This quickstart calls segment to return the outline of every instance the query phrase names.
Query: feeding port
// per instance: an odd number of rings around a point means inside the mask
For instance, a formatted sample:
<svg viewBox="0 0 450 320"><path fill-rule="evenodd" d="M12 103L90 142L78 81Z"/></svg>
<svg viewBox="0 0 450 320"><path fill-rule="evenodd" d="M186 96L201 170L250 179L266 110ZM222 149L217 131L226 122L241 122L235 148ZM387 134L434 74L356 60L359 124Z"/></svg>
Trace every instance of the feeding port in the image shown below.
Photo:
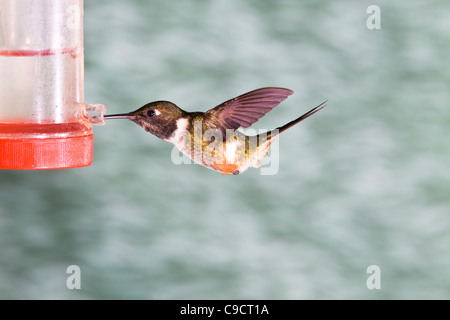
<svg viewBox="0 0 450 320"><path fill-rule="evenodd" d="M93 149L92 125L96 123L104 124L103 117L106 111L104 106L99 104L84 105L84 59L83 36L83 0L0 0L0 169L48 169L81 167L90 165L92 161Z"/></svg>

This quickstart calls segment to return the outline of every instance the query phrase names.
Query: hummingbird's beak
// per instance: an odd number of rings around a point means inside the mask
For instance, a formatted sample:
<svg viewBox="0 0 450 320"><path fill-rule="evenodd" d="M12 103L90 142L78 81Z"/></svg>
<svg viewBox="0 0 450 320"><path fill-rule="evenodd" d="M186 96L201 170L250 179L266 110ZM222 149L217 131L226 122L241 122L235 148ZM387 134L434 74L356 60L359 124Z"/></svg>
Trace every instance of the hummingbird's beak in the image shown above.
<svg viewBox="0 0 450 320"><path fill-rule="evenodd" d="M107 119L128 119L130 120L134 118L134 116L129 113L125 113L123 114L119 114L105 115L104 118Z"/></svg>

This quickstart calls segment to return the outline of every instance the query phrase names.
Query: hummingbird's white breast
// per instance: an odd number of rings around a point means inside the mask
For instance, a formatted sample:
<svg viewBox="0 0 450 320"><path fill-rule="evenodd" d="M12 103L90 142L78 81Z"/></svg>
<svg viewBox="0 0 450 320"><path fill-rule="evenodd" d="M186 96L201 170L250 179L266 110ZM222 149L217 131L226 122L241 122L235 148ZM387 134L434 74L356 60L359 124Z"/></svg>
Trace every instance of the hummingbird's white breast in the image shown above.
<svg viewBox="0 0 450 320"><path fill-rule="evenodd" d="M175 131L173 133L166 141L170 142L171 143L181 151L182 153L191 158L191 157L190 138L191 140L190 134L188 130L189 120L186 118L181 118L176 121L176 125L177 127ZM189 138L189 141L185 140Z"/></svg>

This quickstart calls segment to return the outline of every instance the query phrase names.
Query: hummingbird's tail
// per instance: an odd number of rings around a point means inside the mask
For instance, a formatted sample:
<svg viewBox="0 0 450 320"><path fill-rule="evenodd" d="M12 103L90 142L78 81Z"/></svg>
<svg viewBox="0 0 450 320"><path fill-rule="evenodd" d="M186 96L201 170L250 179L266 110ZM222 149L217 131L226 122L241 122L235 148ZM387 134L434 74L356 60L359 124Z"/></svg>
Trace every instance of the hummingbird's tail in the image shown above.
<svg viewBox="0 0 450 320"><path fill-rule="evenodd" d="M279 134L293 126L309 117L320 110L325 107L328 100L326 100L319 105L307 112L298 118L282 126L275 129L276 130L278 130L278 134Z"/></svg>
<svg viewBox="0 0 450 320"><path fill-rule="evenodd" d="M274 141L277 136L284 131L293 126L312 115L320 110L325 107L328 100L326 100L319 105L304 114L298 118L282 126L270 131L257 135L258 139L257 138L258 144L258 149L256 159L263 159L268 153L269 149L271 145ZM261 165L259 162L254 167Z"/></svg>

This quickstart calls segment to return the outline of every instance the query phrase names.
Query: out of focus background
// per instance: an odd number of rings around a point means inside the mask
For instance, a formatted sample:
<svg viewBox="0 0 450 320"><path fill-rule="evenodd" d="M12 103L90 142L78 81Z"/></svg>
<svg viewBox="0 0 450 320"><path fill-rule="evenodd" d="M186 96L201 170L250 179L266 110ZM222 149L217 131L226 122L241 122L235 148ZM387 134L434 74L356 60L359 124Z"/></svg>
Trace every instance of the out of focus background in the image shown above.
<svg viewBox="0 0 450 320"><path fill-rule="evenodd" d="M0 298L13 299L426 299L450 299L450 142L450 74L450 3L443 1L303 1L289 0L140 1L99 0L85 2L85 102L106 104L108 113L128 112L154 100L170 100L188 111L206 110L226 100L262 86L281 86L295 90L294 94L253 126L257 129L272 129L289 121L329 98L328 107L282 135L279 141L279 169L276 175L261 175L259 169L251 169L239 176L224 176L197 165L175 165L171 160L172 146L148 134L130 121L111 121L95 128L94 163L88 168L47 171L0 171ZM81 270L81 290L67 290L67 266L78 265ZM381 30L367 29L367 6L374 4L381 8ZM381 272L381 289L369 290L366 284L369 265L378 265Z"/></svg>

